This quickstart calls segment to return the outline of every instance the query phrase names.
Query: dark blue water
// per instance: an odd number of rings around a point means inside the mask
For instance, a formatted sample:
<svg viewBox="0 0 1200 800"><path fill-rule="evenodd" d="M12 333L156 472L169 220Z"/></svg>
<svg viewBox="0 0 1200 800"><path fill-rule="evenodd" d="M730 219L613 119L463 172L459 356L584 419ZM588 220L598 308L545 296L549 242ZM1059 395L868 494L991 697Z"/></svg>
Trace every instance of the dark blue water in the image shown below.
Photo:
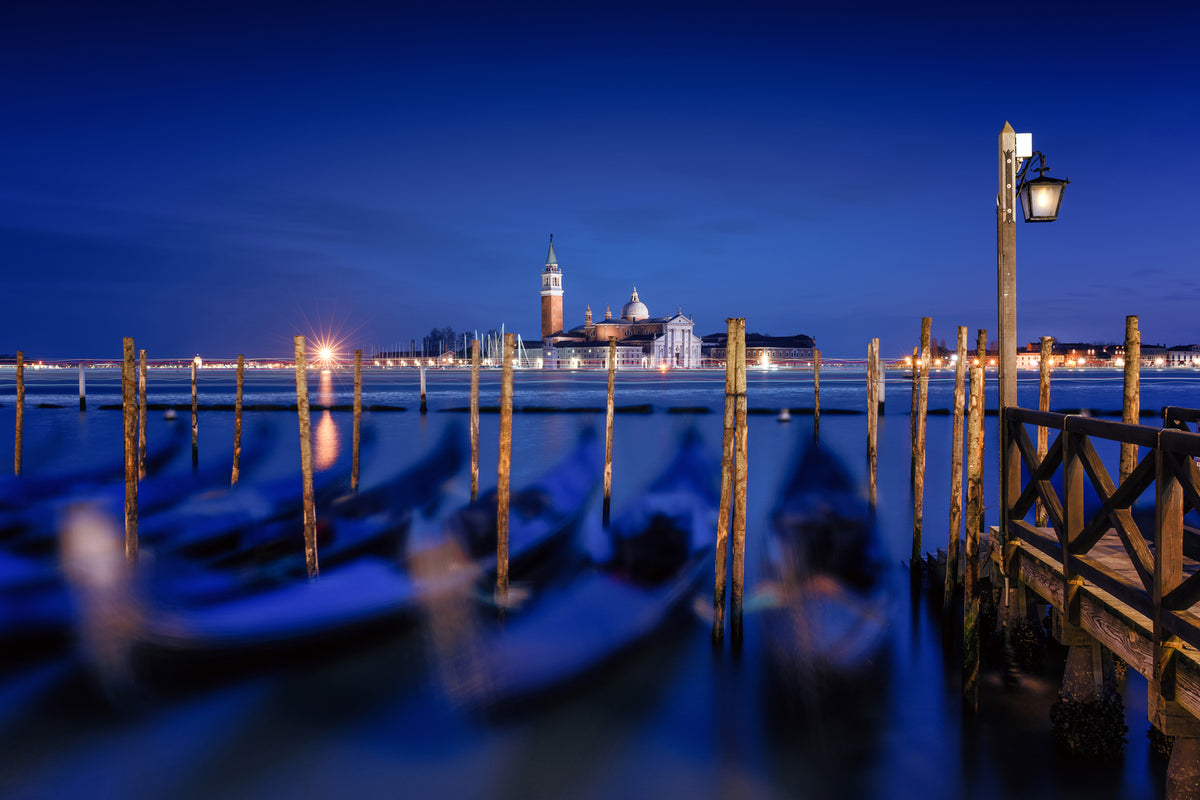
<svg viewBox="0 0 1200 800"><path fill-rule="evenodd" d="M1052 751L1047 712L1057 693L1058 674L1025 675L1017 691L1004 691L995 675L985 676L978 718L965 722L959 709L958 658L943 647L940 615L923 595L899 591L891 618L888 671L860 703L781 720L772 712L779 704L766 680L758 611L762 534L792 458L812 434L811 417L796 414L788 424L766 414L750 416L746 639L740 655L710 647L711 577L698 598L698 610L636 653L553 701L498 719L479 718L459 706L452 677L440 671L427 631L401 630L369 646L311 655L269 672L163 698L151 689L112 702L86 679L70 653L10 662L0 675L0 797L269 797L375 795L450 797L1063 797L1159 797L1162 767L1149 759L1144 681L1131 671L1122 688L1130 731L1124 757L1101 768L1070 763ZM625 373L618 376L617 406L651 404L653 413L616 416L613 501L617 507L656 474L683 429L695 425L715 449L720 442L723 372ZM28 371L24 469L29 476L121 457L121 414L99 406L119 402L117 374L88 373L89 412L77 412L77 373ZM428 372L429 415L417 414L417 376L412 370L365 373L365 403L406 406L409 411L367 413L376 444L364 457L363 483L380 480L428 450L446 425L465 425L468 394L467 372ZM893 372L879 429L879 514L899 579L910 549L912 497L909 487L908 382ZM513 482L516 487L540 474L566 450L582 424L603 425L603 414L517 414L514 418ZM603 407L604 373L517 373L515 405ZM949 499L950 417L929 419L924 550L945 547ZM1051 408L1120 409L1122 388L1119 372L1062 370L1054 375ZM247 412L247 431L259 422L275 433L272 452L246 481L298 473L297 422L292 412ZM812 406L811 375L756 371L749 376L749 406L760 409ZM1200 372L1148 371L1142 377L1142 408L1198 405ZM824 415L820 438L837 450L860 480L865 480L866 415ZM350 449L348 412L314 412L313 431L318 467L346 462ZM866 402L861 371L824 370L821 379L822 409L862 410ZM233 413L205 410L199 420L199 457L228 462L232 442ZM292 372L249 373L246 402L294 402ZM149 402L190 403L189 373L152 371ZM313 403L350 403L350 375L336 372L309 378ZM498 415L481 416L481 478L484 488L495 483ZM201 403L232 403L232 374L205 370L200 377ZM0 372L0 443L13 443L13 375ZM988 417L988 521L994 523L996 417ZM953 372L931 378L930 408L949 408L953 393ZM185 410L172 422L156 411L148 421L152 443L191 419ZM481 403L498 404L498 370L483 374ZM1036 374L1018 384L1021 405L1036 406ZM169 468L190 470L190 447ZM668 413L683 406L710 409L712 413ZM449 491L467 495L465 472Z"/></svg>

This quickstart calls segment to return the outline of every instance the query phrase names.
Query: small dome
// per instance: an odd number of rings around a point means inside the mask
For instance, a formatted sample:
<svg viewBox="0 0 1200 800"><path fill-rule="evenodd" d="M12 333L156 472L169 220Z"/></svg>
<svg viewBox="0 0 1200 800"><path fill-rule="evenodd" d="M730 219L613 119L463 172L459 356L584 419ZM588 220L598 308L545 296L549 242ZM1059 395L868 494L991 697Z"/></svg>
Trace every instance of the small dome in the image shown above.
<svg viewBox="0 0 1200 800"><path fill-rule="evenodd" d="M648 309L644 303L640 302L636 288L634 286L630 301L623 306L621 312L621 319L629 321L637 321L645 319L649 317Z"/></svg>

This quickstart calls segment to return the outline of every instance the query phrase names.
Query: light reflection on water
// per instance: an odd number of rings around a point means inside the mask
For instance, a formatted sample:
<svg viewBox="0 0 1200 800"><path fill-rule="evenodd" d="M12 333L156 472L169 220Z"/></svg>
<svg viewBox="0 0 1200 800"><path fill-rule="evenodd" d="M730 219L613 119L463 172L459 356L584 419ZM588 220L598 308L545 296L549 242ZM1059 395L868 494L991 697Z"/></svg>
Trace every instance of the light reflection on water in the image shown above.
<svg viewBox="0 0 1200 800"><path fill-rule="evenodd" d="M481 621L461 618L461 607L435 612L444 625L389 638L371 650L313 654L293 661L286 675L254 678L117 714L88 706L63 712L76 693L52 686L30 694L36 667L0 671L0 729L11 744L0 756L0 793L22 796L83 796L102 782L113 796L214 795L280 797L394 793L448 797L961 797L1162 796L1146 753L1145 683L1131 673L1124 690L1130 729L1126 757L1102 769L1066 765L1050 753L1045 711L1054 698L1057 677L1028 678L1020 694L985 685L980 722L964 725L958 709L958 661L943 651L940 617L924 598L899 595L890 640L890 670L869 703L779 720L764 670L762 630L751 610L741 658L710 649L706 620L687 618L621 663L547 705L498 721L467 714L457 698L463 682L486 677L444 666L447 652L469 654L460 637ZM367 403L406 405L411 411L365 413L376 440L364 453L364 487L425 453L448 423L466 425L466 414L437 412L467 405L467 373L431 370L428 415L416 414L416 375L366 374ZM98 410L113 385L89 375L89 413L74 411L74 376L62 387L32 382L30 404L63 394L65 409L31 408L26 415L26 473L120 456L120 413ZM764 414L749 419L748 605L753 606L760 571L762 533L791 460L811 432L811 418L798 414L786 425ZM720 413L616 415L613 486L615 509L656 473L683 427L696 425L713 448L720 442ZM894 380L880 424L879 504L882 527L896 563L909 549L912 499L908 484L907 382ZM581 425L603 425L603 414L517 414L514 419L513 486L532 480L569 447ZM625 374L618 381L617 404L721 409L723 373ZM515 404L603 407L604 373L519 373ZM924 549L944 547L948 494L949 417L929 418ZM1119 376L1057 374L1051 406L1120 408ZM265 419L279 430L273 454L244 480L299 473L295 414L248 411L245 425ZM810 407L813 393L806 375L751 375L751 408ZM820 433L861 480L865 478L865 415L824 417ZM313 429L318 469L348 461L349 412L321 411ZM1200 380L1193 373L1143 381L1143 404L1194 405ZM860 409L864 398L860 374L830 370L822 374L822 407ZM200 458L227 458L232 444L232 413L200 411ZM247 377L246 402L295 402L289 374ZM481 416L481 489L494 485L498 434L497 414ZM315 395L320 405L347 404L352 400L348 374L320 374ZM201 402L232 401L233 377L201 375ZM177 385L150 380L151 402L189 402L186 374ZM934 375L930 407L948 407L953 376ZM11 385L0 384L0 427L12 431ZM498 402L498 375L485 372L482 404ZM466 498L470 478L464 468L448 489L453 497ZM148 435L163 437L172 423L154 413ZM987 446L994 449L997 422L988 417ZM181 453L172 469L190 470L188 454ZM1018 390L1028 403L1031 381L1022 379ZM995 524L994 489L987 518ZM709 577L701 598L711 604Z"/></svg>

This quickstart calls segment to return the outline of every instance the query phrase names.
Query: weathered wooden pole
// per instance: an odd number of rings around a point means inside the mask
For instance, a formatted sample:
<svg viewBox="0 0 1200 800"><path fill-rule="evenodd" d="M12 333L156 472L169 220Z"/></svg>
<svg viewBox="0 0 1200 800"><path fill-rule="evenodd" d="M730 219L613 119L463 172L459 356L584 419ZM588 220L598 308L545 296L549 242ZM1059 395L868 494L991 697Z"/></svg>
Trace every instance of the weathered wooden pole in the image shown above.
<svg viewBox="0 0 1200 800"><path fill-rule="evenodd" d="M1139 321L1136 315L1126 316L1123 408L1122 421L1127 424L1139 424L1140 404L1140 366L1141 362ZM1138 448L1136 444L1122 443L1120 449L1120 482L1123 483L1136 467L1138 459Z"/></svg>
<svg viewBox="0 0 1200 800"><path fill-rule="evenodd" d="M352 430L352 455L351 492L357 492L359 485L359 479L362 403L362 349L355 349L354 381L353 417Z"/></svg>
<svg viewBox="0 0 1200 800"><path fill-rule="evenodd" d="M197 381L198 363L194 357L191 364L191 415L192 437L192 463L194 469L198 468L198 400Z"/></svg>
<svg viewBox="0 0 1200 800"><path fill-rule="evenodd" d="M712 638L715 645L723 640L729 545L728 539L733 478L733 464L735 455L736 413L735 395L736 391L737 335L736 318L727 318L725 397L722 446L722 467L716 541L714 605Z"/></svg>
<svg viewBox="0 0 1200 800"><path fill-rule="evenodd" d="M931 317L923 317L921 325L920 353L918 363L914 364L914 376L919 375L918 384L915 437L913 444L914 476L913 535L910 568L915 571L920 569L922 556L923 508L925 473L925 460L930 354Z"/></svg>
<svg viewBox="0 0 1200 800"><path fill-rule="evenodd" d="M423 360L419 362L420 384L420 393L419 410L421 414L427 413L426 392L426 383L425 364Z"/></svg>
<svg viewBox="0 0 1200 800"><path fill-rule="evenodd" d="M1051 364L1054 338L1049 336L1043 336L1040 341L1039 378L1039 411L1049 412ZM1044 460L1048 449L1048 428L1039 425L1037 433L1037 451L1039 464ZM1048 513L1039 497L1036 506L1036 525L1041 526L1046 526L1048 521Z"/></svg>
<svg viewBox="0 0 1200 800"><path fill-rule="evenodd" d="M609 340L606 413L606 421L605 458L603 482L603 505L602 520L605 527L609 524L610 514L612 471L612 458L616 356L616 338L610 335Z"/></svg>
<svg viewBox="0 0 1200 800"><path fill-rule="evenodd" d="M20 476L22 471L23 427L25 397L24 374L24 351L18 351L16 357L16 410L14 456L14 475Z"/></svg>
<svg viewBox="0 0 1200 800"><path fill-rule="evenodd" d="M80 361L78 365L79 406L81 412L86 411L86 389L85 366L84 362Z"/></svg>
<svg viewBox="0 0 1200 800"><path fill-rule="evenodd" d="M294 350L301 461L304 536L307 573L310 580L318 577L319 571L316 534L316 517L313 481L313 461L310 412L307 375L306 340L303 335L294 336Z"/></svg>
<svg viewBox="0 0 1200 800"><path fill-rule="evenodd" d="M986 378L987 356L987 329L977 329L976 349L978 362L982 372L980 391L979 444L978 446L981 454L984 450L985 430L984 422L986 414ZM985 523L985 490L983 477L986 472L986 465L981 459L979 465L980 472L978 530L983 533Z"/></svg>
<svg viewBox="0 0 1200 800"><path fill-rule="evenodd" d="M731 618L730 622L731 646L736 649L741 647L744 585L748 458L747 423L745 319L740 317L737 321L738 327L737 367L735 375L736 440L734 468L732 538Z"/></svg>
<svg viewBox="0 0 1200 800"><path fill-rule="evenodd" d="M481 357L481 343L477 338L472 340L471 351L470 415L471 474L471 501L474 502L478 496L479 474L479 376Z"/></svg>
<svg viewBox="0 0 1200 800"><path fill-rule="evenodd" d="M240 478L240 464L242 429L244 381L244 354L238 354L236 377L234 428L234 441L231 480L231 485L236 487Z"/></svg>
<svg viewBox="0 0 1200 800"><path fill-rule="evenodd" d="M505 332L503 342L503 361L500 406L499 450L497 500L497 566L496 599L502 609L507 602L509 585L509 515L512 436L513 390L513 360L515 351L516 335Z"/></svg>
<svg viewBox="0 0 1200 800"><path fill-rule="evenodd" d="M967 425L967 495L963 586L964 602L962 693L964 711L974 714L978 707L978 686L980 655L979 621L980 603L978 586L979 568L979 541L983 509L982 475L983 469L983 418L984 371L982 365L971 368L969 411Z"/></svg>
<svg viewBox="0 0 1200 800"><path fill-rule="evenodd" d="M868 429L867 434L867 452L869 487L869 505L872 515L874 515L877 503L877 457L878 435L878 389L879 385L878 376L880 370L879 357L879 339L874 337L868 345L867 386L868 403L867 416Z"/></svg>
<svg viewBox="0 0 1200 800"><path fill-rule="evenodd" d="M133 337L124 337L123 341L122 396L125 486L125 546L127 563L134 566L138 560L138 501L137 414L136 385Z"/></svg>
<svg viewBox="0 0 1200 800"><path fill-rule="evenodd" d="M951 463L951 494L947 559L943 590L943 616L949 619L953 600L958 583L963 503L963 430L966 395L965 379L968 361L970 357L968 346L968 330L966 326L959 326L957 340Z"/></svg>
<svg viewBox="0 0 1200 800"><path fill-rule="evenodd" d="M820 371L821 355L820 350L814 347L813 354L813 358L814 374L813 378L814 386L814 405L813 432L814 442L819 442L820 412Z"/></svg>

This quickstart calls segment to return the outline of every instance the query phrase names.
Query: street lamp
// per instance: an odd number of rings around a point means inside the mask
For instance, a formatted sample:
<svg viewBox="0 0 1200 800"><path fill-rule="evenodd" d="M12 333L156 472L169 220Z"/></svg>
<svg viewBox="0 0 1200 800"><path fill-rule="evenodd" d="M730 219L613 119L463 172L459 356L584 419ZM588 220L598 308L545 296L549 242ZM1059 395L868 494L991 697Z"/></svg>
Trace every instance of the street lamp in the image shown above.
<svg viewBox="0 0 1200 800"><path fill-rule="evenodd" d="M1018 192L1024 216L1025 222L1052 222L1057 219L1065 187L1070 181L1065 179L1046 178L1044 173L1050 170L1045 165L1045 155L1039 151L1033 153L1031 158L1025 161L1018 176ZM1030 179L1025 176L1031 167L1038 172L1038 177Z"/></svg>
<svg viewBox="0 0 1200 800"><path fill-rule="evenodd" d="M1046 178L1045 155L1032 149L1032 133L1017 134L1007 121L999 135L999 189L997 197L998 309L1000 443L1001 542L1007 539L1007 509L1018 500L1020 488L1020 459L1016 444L1008 434L1005 419L1005 409L1016 405L1016 338L1015 209L1018 193L1021 199L1023 214L1027 222L1051 222L1057 218L1067 180ZM1039 173L1037 178L1027 178L1027 172L1032 168Z"/></svg>

